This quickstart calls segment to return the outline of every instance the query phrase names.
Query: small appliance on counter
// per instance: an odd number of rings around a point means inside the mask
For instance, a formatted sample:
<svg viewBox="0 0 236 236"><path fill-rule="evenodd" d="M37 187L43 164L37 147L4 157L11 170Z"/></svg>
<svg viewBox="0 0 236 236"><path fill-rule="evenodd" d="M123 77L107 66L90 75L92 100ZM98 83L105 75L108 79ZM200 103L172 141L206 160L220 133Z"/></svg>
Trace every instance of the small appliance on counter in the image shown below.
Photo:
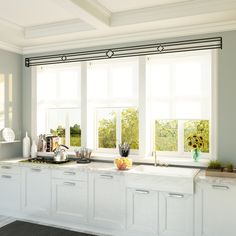
<svg viewBox="0 0 236 236"><path fill-rule="evenodd" d="M78 148L80 149L76 149L75 151L77 163L86 164L91 162L90 156L91 157L92 150L88 148Z"/></svg>
<svg viewBox="0 0 236 236"><path fill-rule="evenodd" d="M53 158L55 162L64 162L68 159L68 155L66 149L70 149L67 146L63 145L59 145L52 151L54 152L54 156Z"/></svg>
<svg viewBox="0 0 236 236"><path fill-rule="evenodd" d="M40 152L53 152L53 150L57 148L60 144L60 138L57 136L49 134L41 134L40 136L39 134L38 140L37 151Z"/></svg>

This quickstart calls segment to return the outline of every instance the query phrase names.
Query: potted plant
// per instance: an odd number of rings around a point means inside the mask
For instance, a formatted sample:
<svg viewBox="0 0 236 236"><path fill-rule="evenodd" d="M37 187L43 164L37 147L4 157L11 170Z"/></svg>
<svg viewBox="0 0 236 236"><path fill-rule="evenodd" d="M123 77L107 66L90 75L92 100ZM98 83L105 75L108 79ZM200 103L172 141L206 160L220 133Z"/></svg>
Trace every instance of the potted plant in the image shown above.
<svg viewBox="0 0 236 236"><path fill-rule="evenodd" d="M229 163L226 167L226 171L229 172L233 172L234 171L234 167L232 163Z"/></svg>
<svg viewBox="0 0 236 236"><path fill-rule="evenodd" d="M216 160L211 160L213 161L210 161L208 166L208 170L221 171L222 171L222 165L220 161Z"/></svg>
<svg viewBox="0 0 236 236"><path fill-rule="evenodd" d="M194 134L196 135L192 135L187 138L187 142L188 146L192 148L191 153L192 153L192 157L196 163L199 159L201 154L201 149L202 149L204 145L204 141L202 136L198 135Z"/></svg>

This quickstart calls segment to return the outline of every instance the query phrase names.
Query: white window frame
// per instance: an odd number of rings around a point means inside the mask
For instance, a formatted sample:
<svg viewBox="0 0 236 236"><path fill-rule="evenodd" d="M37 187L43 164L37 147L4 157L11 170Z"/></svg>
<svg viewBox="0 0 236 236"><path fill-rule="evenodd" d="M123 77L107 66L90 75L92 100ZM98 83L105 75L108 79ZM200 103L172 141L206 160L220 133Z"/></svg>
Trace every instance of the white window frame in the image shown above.
<svg viewBox="0 0 236 236"><path fill-rule="evenodd" d="M148 82L146 78L146 64L147 56L138 57L138 98L139 120L139 150L138 155L133 157L142 158L150 159L152 154L154 144L152 140L153 134L153 125L150 121L150 107L148 102L150 98L148 91ZM210 125L210 145L211 155L208 157L211 159L217 159L217 115L217 73L218 51L211 50L212 62L212 77L211 81L212 95L211 114ZM88 116L92 116L88 112L87 84L87 69L89 62L82 62L81 65L81 128L82 132L81 141L81 145L85 146L89 143L87 131L88 131ZM37 67L31 67L30 73L31 81L31 130L29 130L33 139L37 140L37 136L36 132L37 128L37 89L36 85L37 71ZM177 159L183 158L186 156L182 156ZM117 155L117 150L113 154ZM163 152L158 155L163 156ZM169 157L173 158L173 155L169 156Z"/></svg>
<svg viewBox="0 0 236 236"><path fill-rule="evenodd" d="M217 130L216 117L217 111L216 113L217 101L217 69L218 55L217 51L210 51L211 59L211 111L211 115L209 119L209 153L202 153L201 156L205 159L217 159L217 147L216 140ZM184 121L186 120L180 119L174 119L178 121L178 150L177 152L165 151L156 151L157 155L160 157L171 158L175 157L179 159L182 158L191 158L191 152L184 152ZM153 148L149 150L151 154L155 149L155 119L150 118L151 122L151 143ZM186 119L189 120L200 120L202 119ZM208 119L204 119L202 120L207 120Z"/></svg>
<svg viewBox="0 0 236 236"><path fill-rule="evenodd" d="M34 140L38 140L37 133L37 73L38 67L32 67L31 71L32 85L31 93L32 101L32 105L31 110L32 108L31 123L31 135ZM70 125L69 110L74 109L76 109L80 110L80 115L81 113L81 105L82 101L81 102L81 97L83 97L84 93L82 94L83 89L81 89L80 93L81 95L79 104L80 106L66 107L56 107L48 108L45 115L45 124L46 130L49 130L48 120L47 118L49 109L63 110L67 110L69 111L66 111L65 124L65 145L66 145L71 149L69 150L74 150L75 147L70 145ZM60 70L64 68L73 68L77 69L78 68L78 63L74 64L75 63L67 65L62 65L60 66ZM58 65L55 66L53 65L49 67L51 71L57 71ZM80 67L80 74L81 74L80 78L82 78L82 65L79 65ZM81 118L81 122L80 126L82 131L82 115ZM82 79L80 79L81 86L82 87ZM81 136L81 147L82 145L82 134ZM52 105L53 103L55 101L52 101ZM58 78L58 73L57 76Z"/></svg>

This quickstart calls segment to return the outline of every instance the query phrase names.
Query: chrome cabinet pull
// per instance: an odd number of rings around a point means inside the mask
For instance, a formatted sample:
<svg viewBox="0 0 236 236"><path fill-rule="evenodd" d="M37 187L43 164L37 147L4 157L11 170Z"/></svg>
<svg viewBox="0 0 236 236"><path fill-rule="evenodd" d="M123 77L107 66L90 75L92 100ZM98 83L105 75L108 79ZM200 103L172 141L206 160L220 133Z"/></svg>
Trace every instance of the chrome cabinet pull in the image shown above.
<svg viewBox="0 0 236 236"><path fill-rule="evenodd" d="M101 174L103 175L100 175L101 178L108 179L113 179L113 176L111 175Z"/></svg>
<svg viewBox="0 0 236 236"><path fill-rule="evenodd" d="M64 185L71 186L75 186L76 184L72 182L64 182Z"/></svg>
<svg viewBox="0 0 236 236"><path fill-rule="evenodd" d="M227 190L230 188L228 186L224 185L212 185L212 188L215 189Z"/></svg>
<svg viewBox="0 0 236 236"><path fill-rule="evenodd" d="M65 170L64 175L76 175L76 173L71 171L66 171Z"/></svg>
<svg viewBox="0 0 236 236"><path fill-rule="evenodd" d="M182 194L170 193L169 192L168 197L177 198L184 198L184 195Z"/></svg>
<svg viewBox="0 0 236 236"><path fill-rule="evenodd" d="M150 192L146 190L135 190L135 193L142 194L149 194Z"/></svg>
<svg viewBox="0 0 236 236"><path fill-rule="evenodd" d="M13 167L9 166L1 166L2 169L11 169Z"/></svg>
<svg viewBox="0 0 236 236"><path fill-rule="evenodd" d="M10 179L13 177L9 175L2 175L1 177L3 178Z"/></svg>
<svg viewBox="0 0 236 236"><path fill-rule="evenodd" d="M31 168L32 171L37 172L41 172L41 169L35 168Z"/></svg>

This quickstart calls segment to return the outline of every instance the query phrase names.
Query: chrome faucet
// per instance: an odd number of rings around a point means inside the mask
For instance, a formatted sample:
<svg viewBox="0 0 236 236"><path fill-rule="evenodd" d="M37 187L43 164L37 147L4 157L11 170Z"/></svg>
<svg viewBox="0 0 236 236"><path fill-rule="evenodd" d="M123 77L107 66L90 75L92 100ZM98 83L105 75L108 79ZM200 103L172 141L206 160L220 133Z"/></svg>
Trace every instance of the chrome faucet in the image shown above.
<svg viewBox="0 0 236 236"><path fill-rule="evenodd" d="M153 151L152 154L154 154L154 165L156 168L157 164L157 156L156 151Z"/></svg>

